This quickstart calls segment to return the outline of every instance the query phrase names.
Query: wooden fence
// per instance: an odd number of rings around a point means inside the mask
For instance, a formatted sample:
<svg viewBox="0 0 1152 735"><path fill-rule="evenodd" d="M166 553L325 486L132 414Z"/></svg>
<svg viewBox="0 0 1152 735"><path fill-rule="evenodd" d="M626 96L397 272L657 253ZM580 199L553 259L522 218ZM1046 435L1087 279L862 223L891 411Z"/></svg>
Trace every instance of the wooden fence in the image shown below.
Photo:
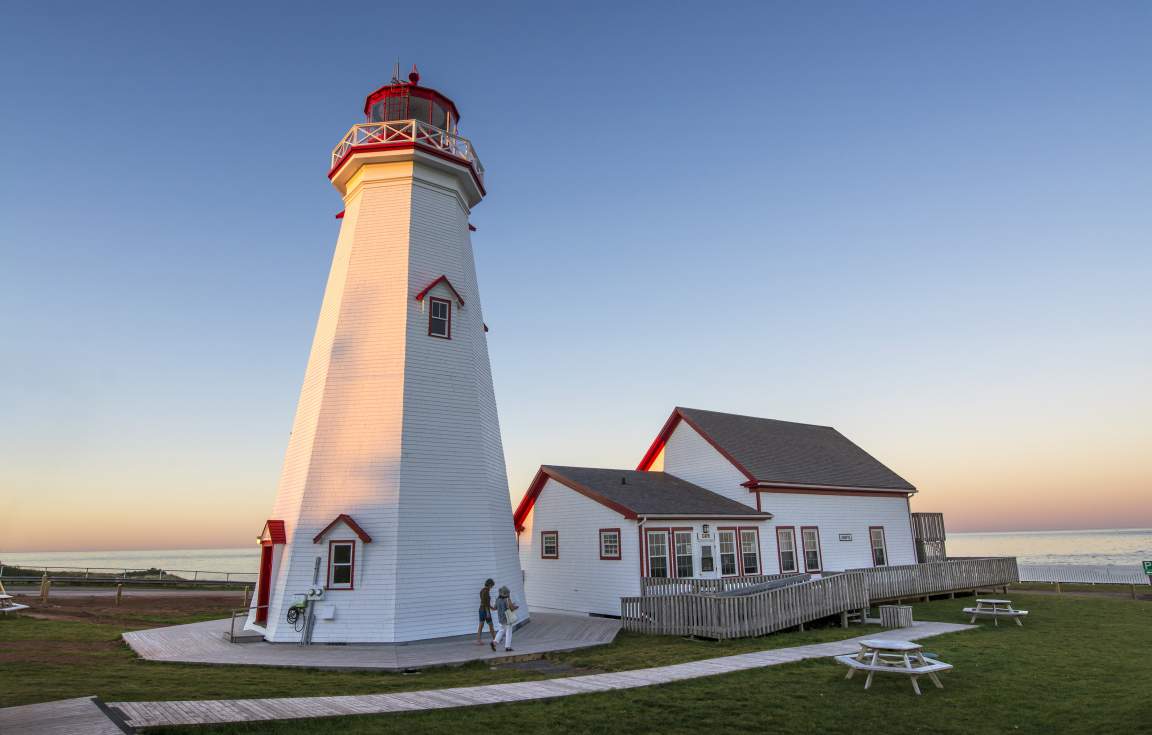
<svg viewBox="0 0 1152 735"><path fill-rule="evenodd" d="M622 625L625 630L651 634L686 635L722 639L758 636L799 625L812 620L866 608L869 601L865 577L857 574L841 574L777 589L737 596L694 593L626 597L621 600Z"/></svg>
<svg viewBox="0 0 1152 735"><path fill-rule="evenodd" d="M1102 584L1145 585L1152 584L1152 578L1144 574L1140 565L1019 565L1020 581L1031 582Z"/></svg>
<svg viewBox="0 0 1152 735"><path fill-rule="evenodd" d="M739 578L716 580L651 580L644 596L621 598L621 619L624 630L651 634L688 635L719 639L758 636L796 626L811 621L864 609L884 600L907 599L937 594L1003 586L1019 581L1016 559L1011 557L993 558L958 558L934 563L858 569L828 574L822 578L775 589L727 597L718 593L778 579L786 575L762 575L750 578L741 586Z"/></svg>
<svg viewBox="0 0 1152 735"><path fill-rule="evenodd" d="M1020 581L1015 557L991 557L987 558L954 558L946 561L906 565L845 570L843 574L856 573L866 577L871 602L920 597L936 594L1003 586Z"/></svg>
<svg viewBox="0 0 1152 735"><path fill-rule="evenodd" d="M794 577L794 574L777 574L775 575L753 575L712 579L680 578L641 578L641 596L685 594L710 594L745 589L769 582Z"/></svg>

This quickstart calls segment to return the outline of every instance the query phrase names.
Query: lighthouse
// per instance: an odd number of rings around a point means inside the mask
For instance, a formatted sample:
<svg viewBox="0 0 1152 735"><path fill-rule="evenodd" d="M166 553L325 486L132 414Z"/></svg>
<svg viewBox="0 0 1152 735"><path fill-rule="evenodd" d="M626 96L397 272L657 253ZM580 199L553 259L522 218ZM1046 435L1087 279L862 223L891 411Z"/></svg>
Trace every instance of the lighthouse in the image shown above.
<svg viewBox="0 0 1152 735"><path fill-rule="evenodd" d="M343 199L340 228L273 509L260 535L260 575L247 626L274 642L400 642L476 633L480 589L487 577L509 587L515 600L525 600L470 232L469 213L485 196L484 170L470 142L458 134L460 112L450 98L422 84L415 66L407 81L394 78L366 98L363 123L354 125L333 150L328 177Z"/></svg>

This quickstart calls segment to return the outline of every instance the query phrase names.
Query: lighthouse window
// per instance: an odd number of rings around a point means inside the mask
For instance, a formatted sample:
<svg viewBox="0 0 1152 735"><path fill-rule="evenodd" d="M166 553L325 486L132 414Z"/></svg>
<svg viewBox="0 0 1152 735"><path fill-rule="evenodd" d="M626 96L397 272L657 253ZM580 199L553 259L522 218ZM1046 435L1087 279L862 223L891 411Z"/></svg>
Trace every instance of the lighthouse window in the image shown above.
<svg viewBox="0 0 1152 735"><path fill-rule="evenodd" d="M355 541L332 541L329 545L328 581L327 589L353 589L353 576L355 553Z"/></svg>
<svg viewBox="0 0 1152 735"><path fill-rule="evenodd" d="M428 335L448 339L451 339L451 302L445 299L431 298L429 309L429 320Z"/></svg>
<svg viewBox="0 0 1152 735"><path fill-rule="evenodd" d="M446 109L439 104L435 102L432 107L432 117L431 121L433 125L441 129L448 130L447 116Z"/></svg>
<svg viewBox="0 0 1152 735"><path fill-rule="evenodd" d="M430 109L431 105L430 100L420 97L414 96L410 98L410 108L409 115L414 119L425 122L429 122L431 117Z"/></svg>

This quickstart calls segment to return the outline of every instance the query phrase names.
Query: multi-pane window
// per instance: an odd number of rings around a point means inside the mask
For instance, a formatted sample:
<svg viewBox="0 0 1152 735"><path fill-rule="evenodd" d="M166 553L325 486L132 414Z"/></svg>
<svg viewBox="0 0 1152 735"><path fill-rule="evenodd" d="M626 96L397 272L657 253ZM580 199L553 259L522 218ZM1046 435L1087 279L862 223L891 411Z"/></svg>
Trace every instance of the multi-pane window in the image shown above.
<svg viewBox="0 0 1152 735"><path fill-rule="evenodd" d="M558 543L558 531L541 531L541 557L545 559L555 559L559 558Z"/></svg>
<svg viewBox="0 0 1152 735"><path fill-rule="evenodd" d="M760 574L759 551L759 538L758 531L754 529L740 529L741 554L743 574L748 575Z"/></svg>
<svg viewBox="0 0 1152 735"><path fill-rule="evenodd" d="M883 527L870 527L869 531L873 562L874 566L887 566L887 561L886 544L884 531Z"/></svg>
<svg viewBox="0 0 1152 735"><path fill-rule="evenodd" d="M669 577L669 564L668 531L648 531L647 538L648 577L663 578Z"/></svg>
<svg viewBox="0 0 1152 735"><path fill-rule="evenodd" d="M736 533L732 530L722 530L718 532L720 546L721 576L733 576L738 574L737 560Z"/></svg>
<svg viewBox="0 0 1152 735"><path fill-rule="evenodd" d="M599 533L600 559L605 560L621 560L620 529L601 529Z"/></svg>
<svg viewBox="0 0 1152 735"><path fill-rule="evenodd" d="M818 572L822 570L822 562L820 546L819 530L815 527L802 527L801 534L805 568L809 572Z"/></svg>
<svg viewBox="0 0 1152 735"><path fill-rule="evenodd" d="M328 572L328 589L352 589L355 551L355 541L334 541L329 543Z"/></svg>
<svg viewBox="0 0 1152 735"><path fill-rule="evenodd" d="M701 554L700 569L701 573L711 573L715 571L714 546L710 543L704 543L701 547Z"/></svg>
<svg viewBox="0 0 1152 735"><path fill-rule="evenodd" d="M451 339L451 301L434 297L430 299L428 334L431 336Z"/></svg>
<svg viewBox="0 0 1152 735"><path fill-rule="evenodd" d="M780 570L781 574L795 573L799 571L797 562L795 530L792 528L777 528L777 538L779 554Z"/></svg>
<svg viewBox="0 0 1152 735"><path fill-rule="evenodd" d="M676 531L674 534L675 544L676 566L676 576L679 578L690 578L694 576L694 559L692 537L693 535L691 531Z"/></svg>

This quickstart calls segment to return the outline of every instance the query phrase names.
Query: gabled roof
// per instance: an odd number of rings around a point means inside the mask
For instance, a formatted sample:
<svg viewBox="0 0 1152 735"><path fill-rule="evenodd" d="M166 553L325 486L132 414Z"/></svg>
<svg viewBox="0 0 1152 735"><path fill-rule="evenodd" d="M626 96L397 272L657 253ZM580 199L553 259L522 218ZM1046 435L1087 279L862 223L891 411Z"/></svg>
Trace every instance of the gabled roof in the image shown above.
<svg viewBox="0 0 1152 735"><path fill-rule="evenodd" d="M629 519L658 516L710 518L732 518L769 519L772 514L764 513L670 474L661 472L543 465L539 470L513 515L518 532L548 479L552 479L614 510Z"/></svg>
<svg viewBox="0 0 1152 735"><path fill-rule="evenodd" d="M282 520L273 520L271 519L266 521L265 526L258 537L261 540L267 539L273 544L286 544L285 522Z"/></svg>
<svg viewBox="0 0 1152 735"><path fill-rule="evenodd" d="M340 514L320 532L314 538L314 543L320 543L323 537L331 531L337 524L343 523L365 543L369 543L373 540L348 514Z"/></svg>
<svg viewBox="0 0 1152 735"><path fill-rule="evenodd" d="M458 302L459 306L464 306L464 300L445 275L441 275L430 283L415 296L415 300L422 301L432 289L438 285L443 284L449 289Z"/></svg>
<svg viewBox="0 0 1152 735"><path fill-rule="evenodd" d="M694 429L748 478L747 487L787 487L821 489L836 489L914 493L916 488L832 427L790 422L696 409L676 407L637 468L641 470L650 468L678 424L683 421Z"/></svg>

